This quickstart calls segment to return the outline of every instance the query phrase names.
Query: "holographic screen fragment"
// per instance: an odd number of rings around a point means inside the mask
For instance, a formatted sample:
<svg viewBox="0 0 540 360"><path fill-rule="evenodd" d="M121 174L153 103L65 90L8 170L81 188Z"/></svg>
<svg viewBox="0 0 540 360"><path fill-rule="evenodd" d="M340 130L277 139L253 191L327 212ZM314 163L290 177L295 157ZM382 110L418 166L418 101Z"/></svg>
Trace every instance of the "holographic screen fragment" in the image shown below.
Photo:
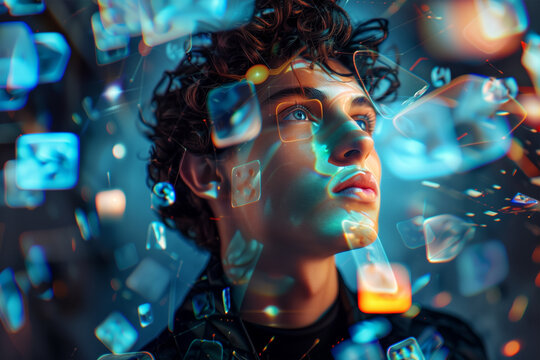
<svg viewBox="0 0 540 360"><path fill-rule="evenodd" d="M170 279L170 272L160 264L151 258L144 258L126 280L126 286L149 301L154 302L158 301L169 283Z"/></svg>
<svg viewBox="0 0 540 360"><path fill-rule="evenodd" d="M36 33L34 36L34 42L36 46L39 62L39 83L50 83L59 81L64 74L68 61L70 57L71 51L63 35L56 33Z"/></svg>
<svg viewBox="0 0 540 360"><path fill-rule="evenodd" d="M386 57L372 50L360 50L355 52L353 56L355 69L360 80L360 84L371 102L379 114L384 118L391 119L410 105L422 97L429 87L427 82L409 71L401 67Z"/></svg>
<svg viewBox="0 0 540 360"><path fill-rule="evenodd" d="M218 360L223 360L223 348L222 344L218 341L212 340L208 340L195 339L191 343L183 360L195 360L199 359Z"/></svg>
<svg viewBox="0 0 540 360"><path fill-rule="evenodd" d="M454 259L461 251L466 243L474 237L476 229L474 225L456 216L449 214L442 214L426 219L423 224L424 234L426 241L426 258L432 263L437 263L448 262Z"/></svg>
<svg viewBox="0 0 540 360"><path fill-rule="evenodd" d="M186 35L195 33L223 31L241 26L250 20L254 9L254 0L234 0L196 1L191 0L177 1L158 1L140 0L139 3L141 27L144 42L149 46L155 46Z"/></svg>
<svg viewBox="0 0 540 360"><path fill-rule="evenodd" d="M13 271L11 268L5 268L0 274L0 319L7 332L15 333L23 327L26 319L25 309L21 293L16 283Z"/></svg>
<svg viewBox="0 0 540 360"><path fill-rule="evenodd" d="M132 353L116 354L105 354L100 356L97 360L155 360L155 359L152 354L151 354L147 352L130 352Z"/></svg>
<svg viewBox="0 0 540 360"><path fill-rule="evenodd" d="M79 152L79 139L75 134L69 133L44 133L42 134L29 134L20 136L17 140L16 145L17 154L16 171L17 186L26 190L51 190L70 189L76 185L78 178Z"/></svg>
<svg viewBox="0 0 540 360"><path fill-rule="evenodd" d="M159 182L154 185L152 190L151 197L151 207L156 210L162 207L167 207L173 205L176 199L176 196L174 188L170 183L166 182Z"/></svg>
<svg viewBox="0 0 540 360"><path fill-rule="evenodd" d="M16 183L16 160L6 161L4 168L4 198L5 202L8 207L17 208L21 207L34 208L40 205L44 202L44 192L35 190L23 190L18 187Z"/></svg>
<svg viewBox="0 0 540 360"><path fill-rule="evenodd" d="M145 303L138 306L138 313L140 324L142 328L146 327L153 323L154 319L154 317L151 304L149 303Z"/></svg>
<svg viewBox="0 0 540 360"><path fill-rule="evenodd" d="M526 110L511 96L515 91L515 81L511 79L502 80L471 75L464 75L424 97L393 118L395 131L387 129L376 137L382 158L394 174L400 178L415 179L448 175L449 173L467 171L495 160L506 154L511 144L510 134L522 124L526 116ZM413 166L403 166L412 162Z"/></svg>
<svg viewBox="0 0 540 360"><path fill-rule="evenodd" d="M97 326L94 332L96 337L113 353L123 353L129 350L135 343L138 337L138 333L132 324L119 312L112 312L104 321Z"/></svg>
<svg viewBox="0 0 540 360"><path fill-rule="evenodd" d="M442 347L444 343L444 339L441 334L437 332L435 328L430 326L424 329L417 339L419 345L426 359L431 360L439 359L436 354L439 352L442 355L443 350ZM443 359L447 359L444 356Z"/></svg>
<svg viewBox="0 0 540 360"><path fill-rule="evenodd" d="M149 224L147 235L146 244L146 250L155 249L166 250L167 246L166 232L166 228L164 224L158 221L154 221Z"/></svg>
<svg viewBox="0 0 540 360"><path fill-rule="evenodd" d="M139 9L139 0L98 0L99 10L100 15L103 26L106 30L114 34L136 36L141 33L141 29Z"/></svg>
<svg viewBox="0 0 540 360"><path fill-rule="evenodd" d="M394 344L389 347L387 351L387 360L426 360L417 341L414 337L409 337L409 338Z"/></svg>
<svg viewBox="0 0 540 360"><path fill-rule="evenodd" d="M503 244L497 240L492 240L483 243L473 244L467 247L457 259L457 264L459 279L459 287L460 293L464 296L471 296L479 293L501 282L507 277L509 268L506 250Z"/></svg>
<svg viewBox="0 0 540 360"><path fill-rule="evenodd" d="M407 220L399 222L396 225L398 231L405 245L410 249L414 249L420 247L425 246L425 241L424 237L423 228L424 216L415 216L414 218Z"/></svg>
<svg viewBox="0 0 540 360"><path fill-rule="evenodd" d="M246 205L258 201L261 195L261 178L260 163L259 159L245 164L237 166L232 169L232 183L231 206L234 208Z"/></svg>
<svg viewBox="0 0 540 360"><path fill-rule="evenodd" d="M222 148L250 141L260 133L262 120L258 99L255 93L255 87L251 81L242 80L236 83L228 84L210 91L208 95L208 99L207 103L209 116L212 123L212 140L217 147Z"/></svg>
<svg viewBox="0 0 540 360"><path fill-rule="evenodd" d="M120 48L106 51L102 51L96 48L96 60L98 65L104 65L112 63L120 60L126 58L129 54L129 50L128 45Z"/></svg>
<svg viewBox="0 0 540 360"><path fill-rule="evenodd" d="M518 206L525 207L525 208L534 206L534 205L538 204L538 200L518 192L513 198L512 197L511 203Z"/></svg>
<svg viewBox="0 0 540 360"><path fill-rule="evenodd" d="M379 360L384 358L384 356L381 347L378 342L364 343L357 343L351 340L344 340L334 347L333 347L331 351L334 360Z"/></svg>
<svg viewBox="0 0 540 360"><path fill-rule="evenodd" d="M93 31L96 48L104 52L111 50L124 48L128 46L130 37L125 34L120 34L109 31L106 30L101 20L100 14L97 12L92 15L91 20L92 31Z"/></svg>
<svg viewBox="0 0 540 360"><path fill-rule="evenodd" d="M390 321L385 318L381 317L377 317L362 321L353 325L349 328L349 332L352 340L356 343L362 344L367 343L371 343L380 339L384 337L389 334L392 328Z"/></svg>
<svg viewBox="0 0 540 360"><path fill-rule="evenodd" d="M487 38L492 39L499 39L514 35L525 31L529 24L528 17L523 0L475 0L475 4L478 11L482 31Z"/></svg>
<svg viewBox="0 0 540 360"><path fill-rule="evenodd" d="M4 3L9 10L11 16L20 16L37 14L43 12L45 9L45 4L43 0L5 0Z"/></svg>
<svg viewBox="0 0 540 360"><path fill-rule="evenodd" d="M201 319L213 315L215 312L215 303L214 298L212 294L208 292L203 292L205 293L200 293L193 296L192 301L192 307L194 315L196 319Z"/></svg>
<svg viewBox="0 0 540 360"><path fill-rule="evenodd" d="M43 285L50 285L52 279L52 275L47 263L44 250L41 246L37 245L32 245L28 250L25 257L25 264L27 272L28 277L32 285L37 288Z"/></svg>
<svg viewBox="0 0 540 360"><path fill-rule="evenodd" d="M0 44L2 44L2 52L0 52L0 111L17 110L21 108L25 105L27 97L27 93L37 85L38 79L38 56L30 28L24 22L5 22L0 25Z"/></svg>

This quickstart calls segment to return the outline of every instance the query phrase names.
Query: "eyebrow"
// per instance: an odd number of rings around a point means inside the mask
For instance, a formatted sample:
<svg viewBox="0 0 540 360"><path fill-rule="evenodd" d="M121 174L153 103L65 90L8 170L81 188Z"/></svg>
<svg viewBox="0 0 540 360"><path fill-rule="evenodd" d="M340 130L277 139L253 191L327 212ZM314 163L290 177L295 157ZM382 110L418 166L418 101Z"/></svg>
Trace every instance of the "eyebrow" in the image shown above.
<svg viewBox="0 0 540 360"><path fill-rule="evenodd" d="M297 95L312 99L316 99L323 102L327 99L327 96L321 91L317 89L309 87L295 87L293 88L287 88L276 92L269 96L264 102L265 103L272 101L280 100L288 97L292 95Z"/></svg>

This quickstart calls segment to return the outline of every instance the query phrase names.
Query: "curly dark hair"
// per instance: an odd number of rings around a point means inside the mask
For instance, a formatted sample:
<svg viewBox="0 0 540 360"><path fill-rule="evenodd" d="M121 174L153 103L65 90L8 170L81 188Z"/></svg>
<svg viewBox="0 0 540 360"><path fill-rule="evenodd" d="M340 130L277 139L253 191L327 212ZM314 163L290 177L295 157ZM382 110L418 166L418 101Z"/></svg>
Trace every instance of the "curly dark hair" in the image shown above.
<svg viewBox="0 0 540 360"><path fill-rule="evenodd" d="M387 37L388 25L386 19L373 19L353 27L347 13L333 0L306 1L302 0L259 0L256 4L256 11L250 23L233 30L209 34L211 43L204 46L193 45L174 71L165 72L154 92L152 103L155 108L155 122L146 124L150 129L147 135L153 144L148 165L148 184L152 186L159 182L168 182L174 185L177 201L171 206L157 209L165 223L180 230L183 234L214 254L219 253L219 237L212 211L207 202L194 194L179 176L179 168L184 152L188 151L198 155L219 153L211 140L206 103L209 90L243 77L249 68L257 64L280 65L298 53L299 49L306 48L299 55L309 61L322 65L336 73L328 64L328 59L336 59L352 71L348 76L354 75L353 54L355 50L366 49L377 50L382 41Z"/></svg>

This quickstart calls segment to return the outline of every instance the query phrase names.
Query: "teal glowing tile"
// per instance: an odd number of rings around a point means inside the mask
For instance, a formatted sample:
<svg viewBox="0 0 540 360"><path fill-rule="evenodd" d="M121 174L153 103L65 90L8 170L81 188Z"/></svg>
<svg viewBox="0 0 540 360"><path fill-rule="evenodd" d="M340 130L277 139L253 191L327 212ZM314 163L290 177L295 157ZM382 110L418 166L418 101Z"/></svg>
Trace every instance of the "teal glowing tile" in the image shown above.
<svg viewBox="0 0 540 360"><path fill-rule="evenodd" d="M23 22L5 22L0 24L0 44L2 44L2 50L0 53L0 88L9 91L22 90L20 89L28 90L32 89L37 85L38 79L38 56L33 39L33 35L29 27Z"/></svg>
<svg viewBox="0 0 540 360"><path fill-rule="evenodd" d="M138 333L132 324L119 312L112 312L104 321L97 326L94 333L97 338L113 353L123 353L129 350L135 343L138 337Z"/></svg>
<svg viewBox="0 0 540 360"><path fill-rule="evenodd" d="M164 224L158 221L154 221L149 224L147 233L146 246L147 250L153 249L166 250L167 246L166 232L166 228Z"/></svg>
<svg viewBox="0 0 540 360"><path fill-rule="evenodd" d="M466 243L474 237L476 229L473 224L451 214L443 214L428 218L424 222L424 234L426 241L426 258L432 263L448 262L454 259L461 251Z"/></svg>
<svg viewBox="0 0 540 360"><path fill-rule="evenodd" d="M15 281L13 270L10 268L5 268L0 274L0 319L7 332L15 333L23 327L26 320L25 309L21 293Z"/></svg>
<svg viewBox="0 0 540 360"><path fill-rule="evenodd" d="M416 279L412 285L411 290L411 294L414 295L426 286L428 285L431 280L431 275L432 274L428 273L423 275Z"/></svg>
<svg viewBox="0 0 540 360"><path fill-rule="evenodd" d="M387 360L425 360L424 354L423 354L417 341L413 336L390 346L387 350Z"/></svg>
<svg viewBox="0 0 540 360"><path fill-rule="evenodd" d="M425 246L425 242L423 230L423 223L424 219L423 216L417 216L411 219L399 222L396 225L398 231L405 245L410 249L414 249L420 247Z"/></svg>
<svg viewBox="0 0 540 360"><path fill-rule="evenodd" d="M170 282L170 272L164 267L156 261L150 258L144 258L133 271L126 280L126 286L149 301L154 302L158 301Z"/></svg>
<svg viewBox="0 0 540 360"><path fill-rule="evenodd" d="M146 352L129 352L131 353L117 354L105 354L100 356L97 360L155 360L154 356L150 353Z"/></svg>
<svg viewBox="0 0 540 360"><path fill-rule="evenodd" d="M451 79L451 72L450 68L446 67L444 67L434 66L431 72L431 82L434 87L440 87L449 83Z"/></svg>
<svg viewBox="0 0 540 360"><path fill-rule="evenodd" d="M499 240L492 240L486 242L474 244L467 247L457 259L457 264L460 293L464 296L472 296L500 283L505 280L508 275L509 265L507 253L504 245Z"/></svg>
<svg viewBox="0 0 540 360"><path fill-rule="evenodd" d="M223 346L219 341L195 339L191 343L183 360L196 360L200 359L215 360L223 360Z"/></svg>
<svg viewBox="0 0 540 360"><path fill-rule="evenodd" d="M34 15L43 12L45 9L45 5L44 0L4 0L5 4L9 10L11 16L15 16Z"/></svg>
<svg viewBox="0 0 540 360"><path fill-rule="evenodd" d="M243 206L258 201L261 195L261 178L260 163L258 159L245 164L237 166L232 169L232 188L231 205L233 208Z"/></svg>
<svg viewBox="0 0 540 360"><path fill-rule="evenodd" d="M153 323L154 319L152 308L150 303L145 303L138 306L138 314L141 327L146 327Z"/></svg>
<svg viewBox="0 0 540 360"><path fill-rule="evenodd" d="M30 208L34 208L42 204L44 201L45 196L43 191L29 190L23 190L18 187L16 183L16 161L12 160L13 161L7 161L4 166L4 196L5 202L8 207L18 208L23 207Z"/></svg>
<svg viewBox="0 0 540 360"><path fill-rule="evenodd" d="M29 134L20 136L17 140L16 146L17 154L16 172L17 186L22 189L29 190L51 190L70 189L76 185L78 178L79 154L79 139L74 133L43 133L41 134Z"/></svg>
<svg viewBox="0 0 540 360"><path fill-rule="evenodd" d="M139 0L98 0L100 16L104 27L107 31L116 34L120 34L133 36L140 35L141 29L139 10Z"/></svg>
<svg viewBox="0 0 540 360"><path fill-rule="evenodd" d="M203 292L205 293L200 293L193 296L192 301L192 306L194 315L196 319L201 319L213 315L215 312L215 302L212 294L208 292Z"/></svg>
<svg viewBox="0 0 540 360"><path fill-rule="evenodd" d="M332 348L331 352L334 360L379 360L384 358L382 350L378 342L364 343L357 343L351 340L344 340Z"/></svg>
<svg viewBox="0 0 540 360"><path fill-rule="evenodd" d="M30 281L34 287L39 287L45 284L50 284L52 280L52 275L49 267L47 263L45 254L44 250L41 246L37 245L32 245L28 250L26 254L25 260L25 264L28 276Z"/></svg>
<svg viewBox="0 0 540 360"><path fill-rule="evenodd" d="M161 207L166 207L170 206L175 203L176 197L174 187L170 183L166 182L159 182L154 185L152 190L151 197L151 204L152 208L157 210Z"/></svg>
<svg viewBox="0 0 540 360"><path fill-rule="evenodd" d="M362 321L353 325L349 328L349 332L353 341L360 344L369 343L376 341L382 338L387 335L391 331L392 327L391 323L386 318L380 317L375 317L370 319Z"/></svg>
<svg viewBox="0 0 540 360"><path fill-rule="evenodd" d="M249 81L243 80L239 82L224 85L209 92L207 104L209 116L212 123L212 140L216 146L222 148L246 142L253 139L258 135L261 129L262 119L258 99L255 93L255 87L253 83Z"/></svg>
<svg viewBox="0 0 540 360"><path fill-rule="evenodd" d="M70 48L65 39L64 36L59 33L36 33L34 36L34 42L36 46L39 62L39 74L38 83L50 83L59 81L63 77L71 52Z"/></svg>
<svg viewBox="0 0 540 360"><path fill-rule="evenodd" d="M28 92L24 89L10 90L0 87L0 111L14 111L23 108L26 104L28 96Z"/></svg>
<svg viewBox="0 0 540 360"><path fill-rule="evenodd" d="M137 264L139 260L135 244L133 243L128 243L119 248L114 251L114 256L117 267L121 271L125 270Z"/></svg>
<svg viewBox="0 0 540 360"><path fill-rule="evenodd" d="M222 290L222 298L224 313L227 314L230 310L231 305L230 292L230 287L228 287Z"/></svg>
<svg viewBox="0 0 540 360"><path fill-rule="evenodd" d="M96 48L102 51L107 51L117 49L124 48L128 46L130 37L126 34L120 34L109 31L107 31L104 27L99 13L94 13L91 18L91 24L95 42Z"/></svg>

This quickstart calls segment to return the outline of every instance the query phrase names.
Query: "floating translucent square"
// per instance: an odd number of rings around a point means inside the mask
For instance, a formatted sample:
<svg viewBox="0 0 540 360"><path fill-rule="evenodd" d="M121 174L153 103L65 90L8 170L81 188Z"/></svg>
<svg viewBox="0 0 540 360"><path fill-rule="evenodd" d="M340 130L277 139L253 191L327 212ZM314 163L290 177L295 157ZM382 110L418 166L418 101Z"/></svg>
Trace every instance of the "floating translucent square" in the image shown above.
<svg viewBox="0 0 540 360"><path fill-rule="evenodd" d="M457 264L459 279L459 285L460 293L465 296L471 296L479 293L501 282L507 277L509 268L506 250L503 244L499 241L495 240L491 240L483 243L473 244L467 247L457 259Z"/></svg>
<svg viewBox="0 0 540 360"><path fill-rule="evenodd" d="M488 39L499 39L508 37L522 32L526 30L529 24L527 13L524 4L522 0L474 0L479 13L479 17L483 32Z"/></svg>
<svg viewBox="0 0 540 360"><path fill-rule="evenodd" d="M103 51L107 51L111 50L124 48L128 46L130 37L128 36L130 35L114 33L105 29L101 20L99 12L92 14L91 20L91 24L94 36L95 44L97 49Z"/></svg>
<svg viewBox="0 0 540 360"><path fill-rule="evenodd" d="M261 185L260 162L259 160L255 160L248 163L234 167L232 170L232 187L231 206L234 208L258 201L261 195Z"/></svg>
<svg viewBox="0 0 540 360"><path fill-rule="evenodd" d="M135 265L139 260L135 244L131 242L131 243L126 244L119 248L114 251L114 256L116 264L119 270L122 271L131 267Z"/></svg>
<svg viewBox="0 0 540 360"><path fill-rule="evenodd" d="M428 218L424 222L424 234L426 241L426 256L428 260L433 263L447 262L453 260L463 248L466 242L470 241L474 237L476 229L474 225L456 216L448 214L443 214Z"/></svg>
<svg viewBox="0 0 540 360"><path fill-rule="evenodd" d="M155 360L155 359L152 354L151 354L147 352L130 352L132 353L116 354L105 354L100 356L97 360Z"/></svg>
<svg viewBox="0 0 540 360"><path fill-rule="evenodd" d="M26 254L25 260L25 264L28 276L30 281L34 287L38 287L44 284L49 284L52 279L52 275L47 263L44 250L41 246L37 245L32 245L29 249Z"/></svg>
<svg viewBox="0 0 540 360"><path fill-rule="evenodd" d="M9 8L10 15L15 16L31 15L36 14L43 12L45 8L45 4L43 0L5 0L4 3Z"/></svg>
<svg viewBox="0 0 540 360"><path fill-rule="evenodd" d="M154 221L149 224L147 235L146 246L147 251L153 248L163 250L167 249L167 243L165 231L165 226L162 222Z"/></svg>
<svg viewBox="0 0 540 360"><path fill-rule="evenodd" d="M23 190L18 188L16 182L16 161L12 160L13 161L7 161L4 166L4 188L5 202L7 206L15 208L22 207L33 208L41 205L44 201L44 191L28 190Z"/></svg>
<svg viewBox="0 0 540 360"><path fill-rule="evenodd" d="M151 197L151 205L153 209L158 209L161 207L166 207L170 206L175 203L176 197L174 187L170 183L166 182L159 182L154 185L152 190Z"/></svg>
<svg viewBox="0 0 540 360"><path fill-rule="evenodd" d="M17 186L26 190L52 190L69 189L76 185L78 178L79 154L79 139L75 134L69 133L44 133L40 134L29 134L20 136L16 141L17 157L16 168Z"/></svg>
<svg viewBox="0 0 540 360"><path fill-rule="evenodd" d="M98 65L104 65L112 63L120 60L126 58L129 54L129 48L126 46L121 48L104 51L100 50L96 47L96 60Z"/></svg>
<svg viewBox="0 0 540 360"><path fill-rule="evenodd" d="M209 316L215 314L215 302L212 294L208 292L203 292L205 293L200 293L193 296L192 301L192 306L194 315L196 319L201 319Z"/></svg>
<svg viewBox="0 0 540 360"><path fill-rule="evenodd" d="M355 250L354 256L358 271L358 276L363 289L380 293L395 293L398 289L398 284L381 242L378 238L370 244L361 248Z"/></svg>
<svg viewBox="0 0 540 360"><path fill-rule="evenodd" d="M102 23L105 29L115 34L127 34L131 36L135 36L141 34L141 27L139 15L139 0L98 0L100 14Z"/></svg>
<svg viewBox="0 0 540 360"><path fill-rule="evenodd" d="M112 312L102 323L97 326L94 333L97 338L113 353L123 353L129 350L135 343L138 337L138 332L130 322L119 312Z"/></svg>
<svg viewBox="0 0 540 360"><path fill-rule="evenodd" d="M444 343L444 339L440 333L436 331L436 330L433 326L429 326L422 331L417 340L422 352L426 358L430 360L436 359L436 353L440 351Z"/></svg>
<svg viewBox="0 0 540 360"><path fill-rule="evenodd" d="M358 306L361 311L367 313L401 313L405 312L411 307L412 301L410 278L409 272L404 266L397 264L391 264L391 271L396 283L396 290L393 292L389 292L383 287L383 291L373 290L371 285L366 286L365 276L359 276L358 293Z"/></svg>
<svg viewBox="0 0 540 360"><path fill-rule="evenodd" d="M414 337L409 337L409 338L394 344L389 347L387 351L387 360L409 360L413 359L418 360L425 360L424 354L423 354L417 341Z"/></svg>
<svg viewBox="0 0 540 360"><path fill-rule="evenodd" d="M148 326L153 323L154 319L152 308L150 303L146 303L138 306L138 312L140 324L143 328Z"/></svg>
<svg viewBox="0 0 540 360"><path fill-rule="evenodd" d="M218 360L223 360L223 348L222 344L218 341L212 340L206 340L195 339L191 343L183 360L195 360L199 359Z"/></svg>
<svg viewBox="0 0 540 360"><path fill-rule="evenodd" d="M34 42L36 46L39 62L39 83L46 83L57 82L63 77L71 52L70 48L65 39L64 36L59 33L36 33L34 36Z"/></svg>
<svg viewBox="0 0 540 360"><path fill-rule="evenodd" d="M351 340L344 340L331 349L331 352L334 360L379 360L384 358L384 356L380 345L378 342L366 343L357 343Z"/></svg>
<svg viewBox="0 0 540 360"><path fill-rule="evenodd" d="M0 24L0 44L2 44L2 50L0 53L0 89L10 91L23 89L28 90L32 89L37 85L38 79L38 56L30 28L23 22L5 22Z"/></svg>
<svg viewBox="0 0 540 360"><path fill-rule="evenodd" d="M26 320L25 309L22 296L16 283L13 271L11 268L5 268L0 274L0 319L7 332L15 333L23 327Z"/></svg>
<svg viewBox="0 0 540 360"><path fill-rule="evenodd" d="M405 245L410 249L414 249L420 247L425 246L425 242L423 230L423 226L424 216L415 216L414 218L404 221L398 222L396 225L398 231Z"/></svg>
<svg viewBox="0 0 540 360"><path fill-rule="evenodd" d="M95 200L96 208L98 215L100 219L118 219L122 217L124 213L126 205L126 198L124 192L120 189L113 189L111 190L107 190L101 191L96 194Z"/></svg>
<svg viewBox="0 0 540 360"><path fill-rule="evenodd" d="M127 287L134 291L151 302L155 302L158 301L169 283L170 279L170 272L160 264L151 258L144 258L141 262L127 278L126 283Z"/></svg>
<svg viewBox="0 0 540 360"><path fill-rule="evenodd" d="M353 341L360 344L373 342L386 336L392 329L392 324L386 318L382 317L377 317L365 320L360 322L353 325L349 328L349 332Z"/></svg>
<svg viewBox="0 0 540 360"><path fill-rule="evenodd" d="M209 92L207 104L209 116L212 123L212 139L215 145L220 148L226 147L249 141L256 137L260 133L262 121L258 99L255 93L255 87L251 81L242 80L240 82L224 85Z"/></svg>

